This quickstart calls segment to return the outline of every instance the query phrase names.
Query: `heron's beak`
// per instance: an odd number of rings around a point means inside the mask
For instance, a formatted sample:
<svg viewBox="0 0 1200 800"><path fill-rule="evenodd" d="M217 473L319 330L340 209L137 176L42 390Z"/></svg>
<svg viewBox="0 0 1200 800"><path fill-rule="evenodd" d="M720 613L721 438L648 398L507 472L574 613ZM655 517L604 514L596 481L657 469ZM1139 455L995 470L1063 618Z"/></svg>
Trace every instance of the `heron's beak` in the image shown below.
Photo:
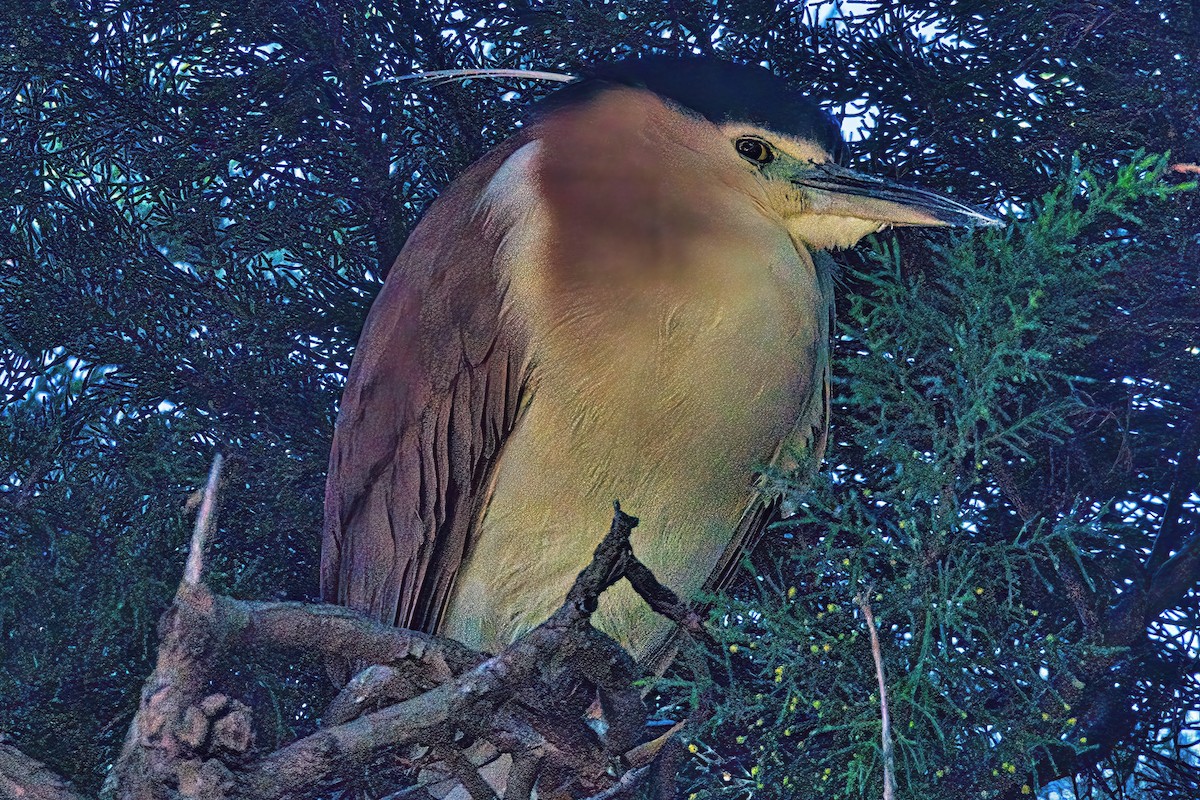
<svg viewBox="0 0 1200 800"><path fill-rule="evenodd" d="M808 163L788 177L793 184L804 188L811 204L809 212L876 221L891 225L920 226L1001 226L1002 221L939 194L857 172L831 163Z"/></svg>

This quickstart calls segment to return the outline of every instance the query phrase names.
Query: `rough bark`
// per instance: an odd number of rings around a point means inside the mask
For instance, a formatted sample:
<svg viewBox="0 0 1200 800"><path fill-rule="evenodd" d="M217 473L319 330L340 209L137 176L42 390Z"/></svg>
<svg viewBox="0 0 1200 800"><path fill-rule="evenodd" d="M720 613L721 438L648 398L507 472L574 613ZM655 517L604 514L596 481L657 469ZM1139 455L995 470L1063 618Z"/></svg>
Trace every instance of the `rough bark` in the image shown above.
<svg viewBox="0 0 1200 800"><path fill-rule="evenodd" d="M345 784L383 756L411 748L413 769L451 777L473 799L525 800L536 789L545 798L619 797L639 785L659 747L637 746L647 712L633 683L641 674L632 660L614 641L589 624L601 592L626 577L651 605L688 629L699 630L698 616L656 580L634 556L628 538L638 521L616 507L610 530L558 610L545 622L492 657L440 637L384 626L345 608L289 602L248 602L213 594L203 582L203 549L212 529L221 464L216 460L203 498L184 575L172 604L162 618L156 666L142 689L140 705L101 796L115 800L238 800L317 797ZM214 688L220 659L250 651L318 653L326 658L373 665L356 676L331 704L321 729L264 756L256 751L251 708ZM0 796L54 800L74 800L81 795L36 761L0 743ZM578 689L596 689L605 715L607 734L599 736L583 721L593 694ZM490 784L477 767L503 753L511 756L511 766Z"/></svg>

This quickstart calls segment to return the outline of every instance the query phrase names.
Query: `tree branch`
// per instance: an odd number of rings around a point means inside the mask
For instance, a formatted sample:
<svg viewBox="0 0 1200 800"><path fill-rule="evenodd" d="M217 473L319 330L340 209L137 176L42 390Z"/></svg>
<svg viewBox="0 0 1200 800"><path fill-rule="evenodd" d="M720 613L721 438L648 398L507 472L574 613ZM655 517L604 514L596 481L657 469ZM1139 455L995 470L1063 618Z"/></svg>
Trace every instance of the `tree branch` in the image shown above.
<svg viewBox="0 0 1200 800"><path fill-rule="evenodd" d="M403 745L435 745L429 756L413 762L419 767L432 760L453 774L472 797L490 800L499 796L455 742L483 740L514 756L504 800L525 800L542 779L553 793L615 797L635 786L647 770L644 763L613 776L612 768L636 743L647 714L633 683L639 673L634 662L614 641L589 625L600 594L623 577L654 607L691 629L701 630L699 619L634 557L628 538L638 521L616 507L610 530L574 583L563 605L546 621L491 658L448 639L382 625L345 608L285 602L249 602L212 594L203 581L203 552L213 526L221 468L220 456L214 460L200 506L184 573L173 603L160 622L160 645L155 669L148 679L123 749L102 791L109 798L164 798L203 796L211 800L236 800L315 797ZM210 677L219 656L247 649L314 653L379 665L360 673L332 705L325 728L257 759L251 758L254 737L249 707L223 694L211 692ZM35 763L8 747L0 748L0 775L14 775L14 795L75 800L68 788L42 795L29 794L40 786L60 787L29 766ZM600 690L610 732L603 741L582 723L588 697L573 689L581 679ZM566 699L545 699L549 690L560 690Z"/></svg>
<svg viewBox="0 0 1200 800"><path fill-rule="evenodd" d="M55 774L40 762L24 754L15 748L3 742L0 736L0 798L10 798L24 800L82 800L83 796L77 793L69 783Z"/></svg>
<svg viewBox="0 0 1200 800"><path fill-rule="evenodd" d="M1189 538L1180 545L1174 555L1165 561L1158 569L1151 580L1147 594L1146 618L1148 622L1156 618L1164 611L1178 604L1188 592L1200 583L1200 525L1198 525Z"/></svg>
<svg viewBox="0 0 1200 800"><path fill-rule="evenodd" d="M647 758L636 745L647 714L634 682L640 673L629 654L589 623L601 593L624 577L651 606L696 634L704 633L699 617L635 558L628 539L638 521L615 505L611 527L553 616L491 657L441 637L385 626L344 608L289 602L248 602L213 594L203 581L203 552L213 528L223 458L214 459L202 497L184 572L173 603L161 619L158 656L120 754L102 790L103 797L124 799L203 797L207 800L268 800L316 797L406 744L434 746L413 764L447 769L475 800L493 800L500 796L456 742L484 741L514 756L504 800L525 800L539 781L547 783L546 796L616 797L631 791L648 772ZM325 727L260 758L252 758L254 737L250 708L212 689L210 677L220 657L248 649L310 653L377 665L361 672L332 703ZM78 795L38 763L1 744L0 784L11 796L74 800ZM582 722L591 695L576 690L580 683L598 688L609 732L600 738ZM630 769L613 771L627 754L636 761Z"/></svg>
<svg viewBox="0 0 1200 800"><path fill-rule="evenodd" d="M887 690L881 648L874 618L868 598L869 590L863 590L856 595L855 600L863 614L867 626L880 697L881 715L881 748L884 775L883 788L883 800L894 800L896 790L894 746L891 735L889 706L887 696Z"/></svg>
<svg viewBox="0 0 1200 800"><path fill-rule="evenodd" d="M189 586L194 586L200 584L204 546L214 524L217 494L224 457L218 452L213 460L200 504L200 509L197 516L183 578L183 583Z"/></svg>
<svg viewBox="0 0 1200 800"><path fill-rule="evenodd" d="M1154 574L1180 545L1183 537L1183 505L1200 483L1200 421L1194 421L1185 432L1170 490L1157 537L1146 563L1148 572Z"/></svg>

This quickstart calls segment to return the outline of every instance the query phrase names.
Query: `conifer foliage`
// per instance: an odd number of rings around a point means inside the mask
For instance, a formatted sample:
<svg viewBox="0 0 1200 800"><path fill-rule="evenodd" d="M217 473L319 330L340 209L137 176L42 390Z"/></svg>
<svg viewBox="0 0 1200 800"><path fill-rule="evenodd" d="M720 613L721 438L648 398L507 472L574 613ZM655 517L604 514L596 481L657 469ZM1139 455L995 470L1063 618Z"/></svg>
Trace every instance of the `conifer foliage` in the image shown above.
<svg viewBox="0 0 1200 800"><path fill-rule="evenodd" d="M385 80L417 70L496 66L576 71L590 62L644 52L705 53L765 64L826 103L849 130L860 166L1007 211L1013 224L988 235L888 234L841 256L831 447L821 475L801 486L777 477L798 513L771 532L713 618L721 643L713 687L665 683L664 697L697 692L716 704L709 727L693 732L683 789L698 796L878 798L883 777L877 681L864 615L873 610L884 664L899 797L1051 796L1166 798L1200 797L1196 728L1200 726L1200 463L1200 202L1185 182L1200 168L1200 12L1187 0L835 2L329 0L161 3L126 0L10 0L0 6L0 735L91 790L114 758L153 660L156 626L182 569L192 496L218 448L231 458L209 575L216 589L247 598L314 596L324 469L340 385L369 302L421 210L455 174L513 130L523 107L547 90L524 82L412 88ZM239 673L247 699L274 717L277 742L310 728L329 691L316 665L266 665Z"/></svg>

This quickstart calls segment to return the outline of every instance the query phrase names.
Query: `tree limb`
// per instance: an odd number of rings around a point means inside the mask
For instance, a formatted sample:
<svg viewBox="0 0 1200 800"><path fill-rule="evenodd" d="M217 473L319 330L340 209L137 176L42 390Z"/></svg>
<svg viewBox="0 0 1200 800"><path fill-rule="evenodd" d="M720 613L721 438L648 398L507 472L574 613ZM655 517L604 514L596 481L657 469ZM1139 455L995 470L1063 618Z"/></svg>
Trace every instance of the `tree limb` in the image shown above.
<svg viewBox="0 0 1200 800"><path fill-rule="evenodd" d="M640 736L647 712L633 684L640 672L624 650L589 623L602 591L625 577L652 607L698 634L704 632L698 616L665 587L634 556L628 537L638 522L615 505L611 527L555 614L492 657L448 639L382 625L346 608L289 602L250 602L213 594L203 581L203 551L212 531L223 459L215 457L202 497L184 573L173 603L161 619L158 656L120 754L102 790L103 797L124 800L173 800L190 796L214 800L270 800L319 796L404 745L434 745L429 757L451 773L475 800L495 800L501 793L487 783L456 742L482 740L512 754L511 785L503 790L505 800L525 800L539 781L547 782L547 797L616 797L633 789L648 771L643 755L630 769L614 769ZM326 727L259 758L253 758L254 733L249 707L212 689L210 678L220 657L249 649L311 653L378 665L362 672L331 705ZM76 800L70 788L34 761L5 745L0 750L0 785L14 797ZM588 696L572 689L581 680L599 689L609 733L602 740L582 722Z"/></svg>
<svg viewBox="0 0 1200 800"><path fill-rule="evenodd" d="M1193 421L1184 435L1176 466L1175 475L1172 481L1158 534L1146 563L1148 571L1152 574L1159 569L1168 558L1171 552L1179 547L1183 538L1183 504L1200 483L1200 421Z"/></svg>
<svg viewBox="0 0 1200 800"><path fill-rule="evenodd" d="M82 800L83 796L77 793L69 783L55 774L40 762L22 753L14 747L4 743L0 736L0 798L16 800Z"/></svg>

